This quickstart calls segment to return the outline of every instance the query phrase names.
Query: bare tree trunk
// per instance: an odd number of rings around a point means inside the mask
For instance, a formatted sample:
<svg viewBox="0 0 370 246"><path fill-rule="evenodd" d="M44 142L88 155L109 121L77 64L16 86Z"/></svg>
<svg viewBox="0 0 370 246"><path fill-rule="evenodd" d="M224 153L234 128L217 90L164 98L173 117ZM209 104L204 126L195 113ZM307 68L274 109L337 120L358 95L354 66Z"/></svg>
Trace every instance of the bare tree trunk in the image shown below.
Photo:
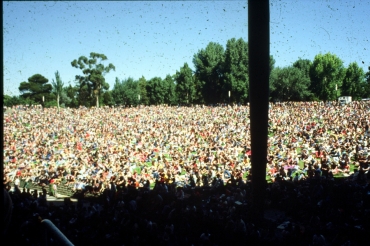
<svg viewBox="0 0 370 246"><path fill-rule="evenodd" d="M99 96L101 88L101 85L99 85L98 88L96 95L96 107L99 108Z"/></svg>
<svg viewBox="0 0 370 246"><path fill-rule="evenodd" d="M58 111L60 107L59 102L59 92L57 95L57 103Z"/></svg>

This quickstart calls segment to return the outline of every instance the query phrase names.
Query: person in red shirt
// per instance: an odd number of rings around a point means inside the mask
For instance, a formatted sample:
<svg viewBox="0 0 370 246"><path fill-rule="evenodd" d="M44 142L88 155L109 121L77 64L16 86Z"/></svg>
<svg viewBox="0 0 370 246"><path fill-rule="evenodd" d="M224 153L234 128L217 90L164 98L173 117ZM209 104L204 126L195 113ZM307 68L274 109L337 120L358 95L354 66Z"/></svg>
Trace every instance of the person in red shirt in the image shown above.
<svg viewBox="0 0 370 246"><path fill-rule="evenodd" d="M79 141L76 145L77 150L81 151L82 149L82 143L80 142Z"/></svg>
<svg viewBox="0 0 370 246"><path fill-rule="evenodd" d="M19 177L20 177L22 173L21 170L17 170L16 172L16 176Z"/></svg>

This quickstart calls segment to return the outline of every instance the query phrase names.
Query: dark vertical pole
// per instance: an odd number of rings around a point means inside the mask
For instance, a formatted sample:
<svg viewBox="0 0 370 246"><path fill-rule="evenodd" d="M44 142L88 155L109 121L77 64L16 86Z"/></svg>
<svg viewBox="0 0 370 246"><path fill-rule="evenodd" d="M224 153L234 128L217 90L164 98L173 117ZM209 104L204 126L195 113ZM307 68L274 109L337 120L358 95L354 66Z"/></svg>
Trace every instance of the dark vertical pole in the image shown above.
<svg viewBox="0 0 370 246"><path fill-rule="evenodd" d="M5 209L3 210L5 226L3 230L3 239L6 234L6 232L11 221L12 211L11 199L7 191L5 191L5 186L4 189L4 198L3 202L4 206ZM4 112L5 114L4 107L6 105L3 105L2 113L0 116L1 126L0 135L2 146L1 146L3 151L4 149L4 136L3 132L4 128ZM0 75L2 79L2 83L0 87L0 94L4 96L4 69L1 69L0 74ZM0 166L4 168L4 158L1 158L0 162ZM2 61L4 61L3 48L1 51L1 55ZM1 18L0 21L1 26L3 26L3 18ZM0 9L3 10L3 5L1 5ZM2 105L4 101L2 98ZM2 32L2 38L4 32ZM4 174L3 171L2 174Z"/></svg>
<svg viewBox="0 0 370 246"><path fill-rule="evenodd" d="M270 67L269 69L270 54L269 45L270 45L269 34L269 0L248 0L248 33L249 55L249 70L250 92L250 106L251 128L251 149L252 177L253 209L252 213L254 222L259 222L263 218L266 181L267 144L268 136L269 80Z"/></svg>

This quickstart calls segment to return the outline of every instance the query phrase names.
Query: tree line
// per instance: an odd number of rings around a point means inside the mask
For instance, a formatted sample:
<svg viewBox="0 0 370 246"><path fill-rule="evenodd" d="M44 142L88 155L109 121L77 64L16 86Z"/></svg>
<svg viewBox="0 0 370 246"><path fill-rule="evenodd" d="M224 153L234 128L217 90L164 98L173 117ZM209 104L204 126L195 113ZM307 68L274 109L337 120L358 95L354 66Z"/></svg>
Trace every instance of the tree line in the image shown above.
<svg viewBox="0 0 370 246"><path fill-rule="evenodd" d="M56 106L71 107L109 105L158 105L162 104L175 105L202 104L234 103L245 104L249 102L248 50L248 43L241 38L237 39L233 38L227 41L225 49L221 44L210 42L205 48L198 51L193 57L194 70L192 70L186 62L175 74L168 74L165 78L155 77L147 80L144 76L136 80L130 77L123 79L116 78L114 85L111 89L105 79L105 75L116 68L112 63L105 64L108 59L105 55L92 52L88 57L82 56L72 61L70 65L81 71L75 77L75 84L66 84L62 81L60 73L56 71L51 83L42 74L35 74L19 85L20 96L14 96L4 95L4 105L9 106L23 104L41 104L46 107ZM345 67L342 60L333 53L317 54L313 61L300 58L290 66L284 67L275 67L275 59L270 55L270 101L311 101L315 100L330 101L336 100L340 96L351 96L355 100L370 97L370 68L366 73L355 61Z"/></svg>

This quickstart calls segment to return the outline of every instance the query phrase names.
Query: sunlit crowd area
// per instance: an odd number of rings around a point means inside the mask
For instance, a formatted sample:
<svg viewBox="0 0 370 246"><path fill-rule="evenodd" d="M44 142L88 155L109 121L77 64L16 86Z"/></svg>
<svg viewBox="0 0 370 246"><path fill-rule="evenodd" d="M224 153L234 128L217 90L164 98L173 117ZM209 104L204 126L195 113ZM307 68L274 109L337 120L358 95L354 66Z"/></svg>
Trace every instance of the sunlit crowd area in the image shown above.
<svg viewBox="0 0 370 246"><path fill-rule="evenodd" d="M251 188L252 184L249 107L236 105L179 107L157 106L84 108L48 108L16 106L4 112L4 185L9 192L13 202L13 214L8 230L9 235L21 233L22 237L16 238L15 245L22 243L37 244L37 234L30 225L37 225L37 219L48 218L76 245L160 245L234 245L261 242L285 245L292 243L299 245L361 245L365 231L369 229L370 181L370 101L359 101L343 105L333 102L304 102L270 103L269 111L268 155L266 159L266 177L267 187L265 223L257 225L250 223ZM78 195L79 203L75 205L66 201L63 206L56 206L46 202L46 195L58 197L58 190L66 186ZM30 190L30 184L44 190L41 194ZM87 197L96 199L87 203Z"/></svg>

